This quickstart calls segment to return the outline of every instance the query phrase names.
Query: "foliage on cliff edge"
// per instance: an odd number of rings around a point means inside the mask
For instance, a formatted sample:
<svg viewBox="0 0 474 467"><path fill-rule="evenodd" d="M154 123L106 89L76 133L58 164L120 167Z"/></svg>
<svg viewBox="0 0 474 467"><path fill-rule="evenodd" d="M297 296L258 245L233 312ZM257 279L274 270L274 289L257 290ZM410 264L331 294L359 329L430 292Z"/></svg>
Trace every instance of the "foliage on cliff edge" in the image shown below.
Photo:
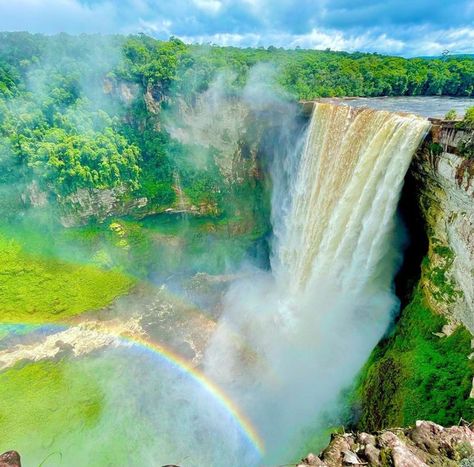
<svg viewBox="0 0 474 467"><path fill-rule="evenodd" d="M461 417L469 421L474 420L474 400L469 397L471 389L474 364L468 359L472 335L460 325L451 335L440 337L440 332L446 321L443 317L432 312L425 301L422 290L417 287L410 303L402 312L401 317L391 335L381 342L362 371L357 390L359 417L357 429L372 431L395 426L407 426L421 419L427 419L446 426L458 423Z"/></svg>

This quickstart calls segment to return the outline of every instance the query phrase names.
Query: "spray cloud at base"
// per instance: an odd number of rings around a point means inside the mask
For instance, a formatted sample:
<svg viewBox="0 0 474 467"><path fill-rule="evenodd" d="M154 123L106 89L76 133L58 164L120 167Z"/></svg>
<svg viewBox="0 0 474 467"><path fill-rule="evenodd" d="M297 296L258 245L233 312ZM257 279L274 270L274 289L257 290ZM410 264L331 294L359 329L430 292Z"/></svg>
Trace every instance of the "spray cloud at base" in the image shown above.
<svg viewBox="0 0 474 467"><path fill-rule="evenodd" d="M273 192L273 217L276 221L271 273L259 272L246 279L234 283L226 297L226 310L221 320L226 325L216 328L206 355L205 367L208 374L228 391L252 416L266 442L268 463L292 454L305 428L317 426L319 418L333 406L341 390L349 385L386 329L398 305L391 285L400 260L400 247L397 243L395 214L402 184L413 154L429 127L429 123L421 118L327 104L315 104L300 162L281 164L289 168L286 183L279 180L275 187L289 186L289 201L282 201L286 194Z"/></svg>

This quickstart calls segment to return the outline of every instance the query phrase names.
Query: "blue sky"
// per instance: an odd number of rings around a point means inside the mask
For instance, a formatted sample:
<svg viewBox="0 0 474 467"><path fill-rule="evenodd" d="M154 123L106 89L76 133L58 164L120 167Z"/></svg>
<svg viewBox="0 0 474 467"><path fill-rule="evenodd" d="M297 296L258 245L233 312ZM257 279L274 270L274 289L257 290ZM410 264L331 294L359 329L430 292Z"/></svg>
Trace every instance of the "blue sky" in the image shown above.
<svg viewBox="0 0 474 467"><path fill-rule="evenodd" d="M296 47L353 51L357 50L409 56L441 54L445 49L455 53L474 53L474 0L387 0L379 1L357 0L0 0L0 30L27 30L32 32L55 33L62 31L72 33L92 32L111 33L130 33L143 32L159 38L167 38L172 34L188 42L207 42L225 45Z"/></svg>

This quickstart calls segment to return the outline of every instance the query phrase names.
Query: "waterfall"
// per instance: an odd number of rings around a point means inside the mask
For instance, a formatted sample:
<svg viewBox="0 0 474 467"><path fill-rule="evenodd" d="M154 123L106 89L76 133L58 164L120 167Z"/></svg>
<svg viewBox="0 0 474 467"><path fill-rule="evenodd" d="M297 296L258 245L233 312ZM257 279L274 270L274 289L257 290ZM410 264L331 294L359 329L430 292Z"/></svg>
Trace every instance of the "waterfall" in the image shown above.
<svg viewBox="0 0 474 467"><path fill-rule="evenodd" d="M288 154L288 160L278 164L279 169L287 167L286 183L276 179L273 199L275 240L271 272L255 271L248 277L234 283L225 298L225 312L214 335L205 358L205 372L229 393L251 418L264 438L267 448L266 465L289 458L307 431L324 430L329 426L328 413L335 414L339 392L350 385L389 325L399 303L393 291L393 281L401 256L397 235L396 210L404 178L413 155L429 128L429 121L420 117L326 103L315 103L300 158L295 161L295 154Z"/></svg>
<svg viewBox="0 0 474 467"><path fill-rule="evenodd" d="M404 177L413 155L429 128L429 123L426 119L408 114L400 114L326 103L315 103L302 156L296 172L291 195L291 206L284 223L284 234L279 243L277 268L293 294L299 294L321 277L329 277L338 282L344 291L365 286L377 272L377 267L386 250L385 240L393 227L394 217Z"/></svg>

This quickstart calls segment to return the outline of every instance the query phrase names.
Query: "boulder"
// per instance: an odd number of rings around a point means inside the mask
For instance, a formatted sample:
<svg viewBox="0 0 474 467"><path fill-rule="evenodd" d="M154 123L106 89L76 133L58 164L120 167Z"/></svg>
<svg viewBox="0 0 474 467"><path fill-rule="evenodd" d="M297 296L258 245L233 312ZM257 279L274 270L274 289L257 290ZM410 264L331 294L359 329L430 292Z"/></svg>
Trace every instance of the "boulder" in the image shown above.
<svg viewBox="0 0 474 467"><path fill-rule="evenodd" d="M313 465L317 466L336 467L362 466L379 467L390 465L394 467L425 467L436 465L447 467L462 465L468 465L474 457L474 430L468 425L455 426L446 428L431 422L423 421L418 421L414 427L389 429L374 433L337 434L333 435L328 447L317 456L310 454L302 460L299 466Z"/></svg>
<svg viewBox="0 0 474 467"><path fill-rule="evenodd" d="M0 467L21 467L21 461L19 453L15 451L9 451L0 455Z"/></svg>

